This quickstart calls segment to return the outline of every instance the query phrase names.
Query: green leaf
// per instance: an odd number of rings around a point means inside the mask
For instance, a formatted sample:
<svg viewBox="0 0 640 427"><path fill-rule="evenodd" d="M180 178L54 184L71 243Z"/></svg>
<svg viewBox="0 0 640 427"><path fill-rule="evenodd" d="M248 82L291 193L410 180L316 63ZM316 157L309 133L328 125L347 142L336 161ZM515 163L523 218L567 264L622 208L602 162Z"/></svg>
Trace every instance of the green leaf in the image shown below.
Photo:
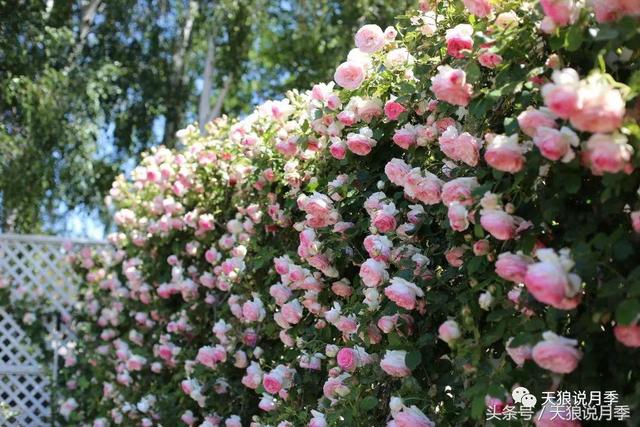
<svg viewBox="0 0 640 427"><path fill-rule="evenodd" d="M616 321L617 322L624 325L628 325L634 322L640 314L640 301L635 299L626 300L619 304L617 307L615 315Z"/></svg>
<svg viewBox="0 0 640 427"><path fill-rule="evenodd" d="M360 403L360 407L365 411L369 411L374 408L378 405L378 399L374 396L367 396L367 397L363 399Z"/></svg>
<svg viewBox="0 0 640 427"><path fill-rule="evenodd" d="M408 368L412 370L416 368L420 365L422 357L420 352L418 351L413 351L406 354L405 359L405 364L406 364Z"/></svg>
<svg viewBox="0 0 640 427"><path fill-rule="evenodd" d="M584 38L584 34L582 28L578 26L573 26L569 28L566 34L564 46L568 51L577 51L583 43Z"/></svg>

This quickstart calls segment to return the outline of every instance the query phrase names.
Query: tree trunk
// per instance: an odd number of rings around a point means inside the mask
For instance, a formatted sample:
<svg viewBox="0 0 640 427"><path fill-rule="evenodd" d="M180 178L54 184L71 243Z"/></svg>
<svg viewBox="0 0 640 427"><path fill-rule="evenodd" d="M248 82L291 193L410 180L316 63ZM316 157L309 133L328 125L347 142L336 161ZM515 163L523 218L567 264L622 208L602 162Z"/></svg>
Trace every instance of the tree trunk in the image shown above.
<svg viewBox="0 0 640 427"><path fill-rule="evenodd" d="M174 146L175 135L181 123L183 113L182 108L185 99L184 89L187 83L187 76L184 69L186 53L191 40L191 36L195 19L198 11L198 4L196 0L190 0L189 6L182 30L182 35L176 47L173 57L173 67L172 74L169 79L169 84L167 94L172 96L167 96L167 111L165 115L165 124L163 138L163 144L169 147Z"/></svg>

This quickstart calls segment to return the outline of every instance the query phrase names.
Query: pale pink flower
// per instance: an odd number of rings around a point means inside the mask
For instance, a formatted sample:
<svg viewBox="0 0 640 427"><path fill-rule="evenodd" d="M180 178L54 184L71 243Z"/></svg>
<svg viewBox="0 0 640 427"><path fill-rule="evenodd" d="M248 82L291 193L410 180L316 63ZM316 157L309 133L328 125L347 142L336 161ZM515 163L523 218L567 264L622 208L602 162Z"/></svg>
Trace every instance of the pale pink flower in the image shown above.
<svg viewBox="0 0 640 427"><path fill-rule="evenodd" d="M574 0L539 0L545 14L550 18L559 26L567 25L574 22L576 16L577 8Z"/></svg>
<svg viewBox="0 0 640 427"><path fill-rule="evenodd" d="M491 234L495 238L499 240L510 240L516 236L516 229L517 229L514 217L502 210L484 210L481 212L480 223L483 228Z"/></svg>
<svg viewBox="0 0 640 427"><path fill-rule="evenodd" d="M508 354L511 358L518 366L522 366L526 360L532 359L532 347L526 344L516 347L509 347L514 337L512 337L507 340L505 349Z"/></svg>
<svg viewBox="0 0 640 427"><path fill-rule="evenodd" d="M481 18L483 18L487 16L491 13L492 9L491 5L489 0L462 0L463 3L468 11L472 14Z"/></svg>
<svg viewBox="0 0 640 427"><path fill-rule="evenodd" d="M625 102L620 91L611 87L610 83L601 76L594 75L581 82L578 92L579 108L571 114L570 121L573 127L579 130L595 133L609 133L618 129L622 124L625 113Z"/></svg>
<svg viewBox="0 0 640 427"><path fill-rule="evenodd" d="M487 163L492 167L500 171L511 173L518 173L522 168L525 161L523 148L518 142L518 135L515 134L508 137L504 135L494 135L490 137L485 151L484 158Z"/></svg>
<svg viewBox="0 0 640 427"><path fill-rule="evenodd" d="M481 51L478 57L478 60L481 65L487 68L493 69L499 65L503 62L503 58L499 54L486 50Z"/></svg>
<svg viewBox="0 0 640 427"><path fill-rule="evenodd" d="M630 217L632 225L632 227L635 233L639 233L640 235L640 210L638 210L630 213Z"/></svg>
<svg viewBox="0 0 640 427"><path fill-rule="evenodd" d="M467 210L465 206L458 202L454 202L449 205L448 210L448 217L451 228L456 231L460 232L464 231L469 227L468 214Z"/></svg>
<svg viewBox="0 0 640 427"><path fill-rule="evenodd" d="M372 149L378 143L371 137L373 132L368 128L362 128L359 133L349 133L347 136L346 144L349 150L355 154L362 156L368 155Z"/></svg>
<svg viewBox="0 0 640 427"><path fill-rule="evenodd" d="M640 347L640 326L636 324L632 325L616 325L613 330L615 336L618 341L624 345L628 347L636 348Z"/></svg>
<svg viewBox="0 0 640 427"><path fill-rule="evenodd" d="M535 137L539 129L544 128L557 128L555 117L548 109L544 108L536 109L532 107L528 107L527 109L519 114L517 118L519 126L523 133L531 137Z"/></svg>
<svg viewBox="0 0 640 427"><path fill-rule="evenodd" d="M437 75L431 78L432 85L431 89L438 99L455 105L464 106L468 105L472 92L472 86L466 82L466 75L464 71L460 69L454 69L449 66L439 66Z"/></svg>
<svg viewBox="0 0 640 427"><path fill-rule="evenodd" d="M532 349L532 357L535 363L542 368L558 374L568 374L575 370L582 357L582 353L576 348L578 343L577 340L568 339L557 335L552 332L548 331L543 334L543 341L538 342Z"/></svg>
<svg viewBox="0 0 640 427"><path fill-rule="evenodd" d="M472 191L479 186L477 178L473 177L461 177L448 182L443 185L441 195L443 203L447 206L451 205L454 202L458 202L466 206L470 206L473 202Z"/></svg>
<svg viewBox="0 0 640 427"><path fill-rule="evenodd" d="M447 320L440 325L438 329L438 337L445 342L450 345L454 342L461 337L461 332L457 322L454 320Z"/></svg>
<svg viewBox="0 0 640 427"><path fill-rule="evenodd" d="M574 69L568 68L560 70L554 70L552 74L553 83L548 83L543 86L541 90L545 104L550 110L554 114L563 119L568 119L579 108L579 99L578 90L580 81L577 73Z"/></svg>
<svg viewBox="0 0 640 427"><path fill-rule="evenodd" d="M480 147L481 145L479 140L466 132L459 134L457 130L454 126L450 126L440 137L438 141L440 148L444 154L451 159L457 161L461 161L470 166L476 166L478 161Z"/></svg>
<svg viewBox="0 0 640 427"><path fill-rule="evenodd" d="M593 134L589 139L584 146L582 154L583 160L590 168L594 175L602 175L605 173L631 172L633 167L630 160L634 149L627 143L627 139L624 135L618 134L617 135Z"/></svg>
<svg viewBox="0 0 640 427"><path fill-rule="evenodd" d="M334 76L335 82L342 87L349 90L355 90L361 85L365 78L365 70L362 64L358 62L348 61L339 65L336 70Z"/></svg>
<svg viewBox="0 0 640 427"><path fill-rule="evenodd" d="M536 250L536 256L540 261L536 263L529 265L524 279L524 283L528 291L539 301L559 309L567 310L575 308L580 303L580 291L581 279L576 275L568 272L572 269L574 263L567 250L562 250L559 255L552 249L545 248Z"/></svg>
<svg viewBox="0 0 640 427"><path fill-rule="evenodd" d="M395 427L434 427L437 425L427 417L423 412L419 410L416 406L412 405L411 407L404 407L399 411L393 414L393 419L395 423Z"/></svg>
<svg viewBox="0 0 640 427"><path fill-rule="evenodd" d="M359 274L361 278L364 285L368 287L376 287L381 285L389 279L388 273L386 270L386 266L383 262L375 260L370 258L365 261L361 266Z"/></svg>
<svg viewBox="0 0 640 427"><path fill-rule="evenodd" d="M390 100L385 103L384 108L384 112L387 118L391 120L397 120L401 113L407 110L403 105L398 102L394 100Z"/></svg>
<svg viewBox="0 0 640 427"><path fill-rule="evenodd" d="M411 370L406 366L405 359L407 352L400 350L387 350L384 357L380 363L380 367L389 375L395 377L405 377L411 375Z"/></svg>
<svg viewBox="0 0 640 427"><path fill-rule="evenodd" d="M424 296L424 292L413 283L399 277L393 277L390 282L390 285L386 287L384 291L386 296L400 307L410 310L414 309L416 305L416 297L420 297Z"/></svg>
<svg viewBox="0 0 640 427"><path fill-rule="evenodd" d="M555 161L560 160L565 163L570 161L575 158L575 154L572 148L579 146L579 137L570 129L564 126L559 130L546 127L540 127L532 140L545 158Z"/></svg>
<svg viewBox="0 0 640 427"><path fill-rule="evenodd" d="M462 51L473 49L473 41L472 37L473 33L473 27L468 24L460 24L446 31L445 39L447 46L447 53L455 58L464 58L464 55Z"/></svg>
<svg viewBox="0 0 640 427"><path fill-rule="evenodd" d="M505 252L500 254L495 264L495 270L497 275L506 280L516 283L523 283L529 264L531 263L528 259L521 255L514 254L509 252Z"/></svg>
<svg viewBox="0 0 640 427"><path fill-rule="evenodd" d="M383 48L386 42L385 34L378 25L368 24L360 28L355 35L355 44L357 48L366 53L373 53Z"/></svg>
<svg viewBox="0 0 640 427"><path fill-rule="evenodd" d="M388 162L385 166L385 173L389 180L394 184L400 186L404 186L407 174L411 171L411 167L404 162L404 161L400 159L394 158Z"/></svg>

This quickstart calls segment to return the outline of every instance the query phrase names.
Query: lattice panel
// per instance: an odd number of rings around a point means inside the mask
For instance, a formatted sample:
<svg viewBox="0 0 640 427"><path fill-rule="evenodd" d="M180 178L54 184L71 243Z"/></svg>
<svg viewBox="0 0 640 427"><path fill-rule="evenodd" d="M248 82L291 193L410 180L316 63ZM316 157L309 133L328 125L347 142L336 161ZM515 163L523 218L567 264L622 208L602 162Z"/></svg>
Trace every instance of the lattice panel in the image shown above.
<svg viewBox="0 0 640 427"><path fill-rule="evenodd" d="M15 298L15 290L21 288L33 297L39 296L49 301L54 311L37 320L46 323L46 327L49 332L49 344L54 351L74 336L66 325L58 325L57 319L62 315L68 315L71 307L75 301L76 290L81 279L73 271L67 261L63 248L63 239L49 237L0 234L0 279L12 289ZM4 310L0 308L0 404L10 407L8 413L0 407L0 427L42 427L50 425L51 409L49 403L51 393L49 381L38 362L41 352L31 344L27 336L13 317ZM102 242L76 241L75 245L90 245L96 247L107 248ZM52 368L55 382L56 364L52 361L50 367Z"/></svg>

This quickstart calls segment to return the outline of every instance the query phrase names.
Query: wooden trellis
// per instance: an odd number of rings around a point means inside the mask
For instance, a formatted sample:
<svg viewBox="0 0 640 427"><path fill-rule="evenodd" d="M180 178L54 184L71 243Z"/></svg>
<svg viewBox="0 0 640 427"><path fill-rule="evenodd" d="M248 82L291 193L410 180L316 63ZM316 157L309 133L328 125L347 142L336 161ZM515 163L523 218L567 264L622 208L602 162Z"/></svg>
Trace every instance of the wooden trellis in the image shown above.
<svg viewBox="0 0 640 427"><path fill-rule="evenodd" d="M5 234L0 234L0 279L15 292L19 288L33 296L46 298L52 309L45 318L36 321L44 322L52 337L51 344L53 350L57 350L63 340L64 331L58 330L58 316L68 315L75 300L76 290L81 279L74 273L66 260L63 244L70 239L41 236ZM38 361L42 355L41 351L33 346L17 321L6 311L0 308L0 402L4 408L0 408L0 426L37 427L51 425L51 409L50 400L52 392L50 388L46 368L52 369L54 374L57 368L54 360L49 368L41 366ZM74 245L104 246L104 242L72 239Z"/></svg>

